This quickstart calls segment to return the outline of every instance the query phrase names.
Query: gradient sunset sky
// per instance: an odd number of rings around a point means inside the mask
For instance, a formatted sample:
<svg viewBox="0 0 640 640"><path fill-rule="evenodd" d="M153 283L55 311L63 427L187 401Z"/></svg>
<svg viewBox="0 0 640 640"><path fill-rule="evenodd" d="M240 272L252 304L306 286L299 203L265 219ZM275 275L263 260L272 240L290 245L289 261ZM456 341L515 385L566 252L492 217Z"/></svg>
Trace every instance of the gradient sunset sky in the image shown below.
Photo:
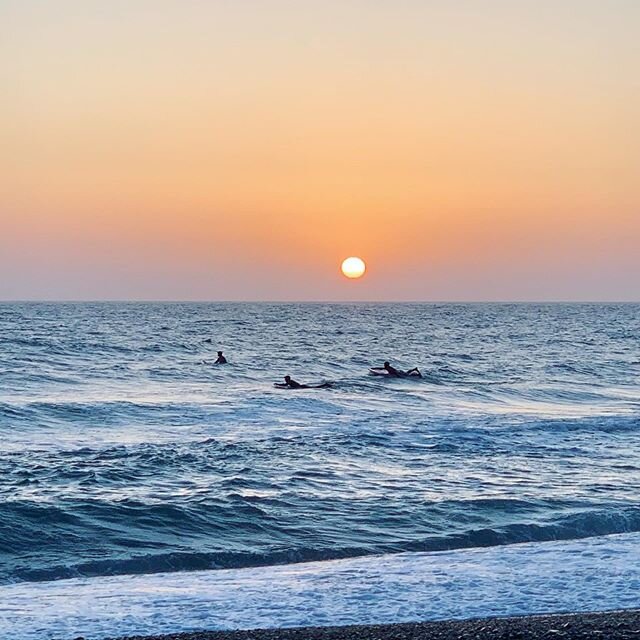
<svg viewBox="0 0 640 640"><path fill-rule="evenodd" d="M640 300L640 3L636 0L210 0L0 0L0 299L391 300ZM365 258L369 270L362 280L350 281L339 274L339 263L350 254Z"/></svg>

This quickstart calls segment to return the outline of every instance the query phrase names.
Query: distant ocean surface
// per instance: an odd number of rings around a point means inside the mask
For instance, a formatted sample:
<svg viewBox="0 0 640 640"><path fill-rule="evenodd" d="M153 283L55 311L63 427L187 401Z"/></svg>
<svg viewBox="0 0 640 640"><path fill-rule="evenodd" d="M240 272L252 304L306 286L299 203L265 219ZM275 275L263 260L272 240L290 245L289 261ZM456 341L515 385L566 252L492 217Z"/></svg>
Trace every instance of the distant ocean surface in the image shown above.
<svg viewBox="0 0 640 640"><path fill-rule="evenodd" d="M569 541L640 532L640 304L388 304L0 303L0 585L24 589L68 579L249 568L417 552L495 548L526 542ZM385 379L367 374L386 359L399 368L420 367L424 379ZM286 391L272 387L287 373L300 382L334 381L331 389ZM224 350L230 365L213 366L218 348Z"/></svg>

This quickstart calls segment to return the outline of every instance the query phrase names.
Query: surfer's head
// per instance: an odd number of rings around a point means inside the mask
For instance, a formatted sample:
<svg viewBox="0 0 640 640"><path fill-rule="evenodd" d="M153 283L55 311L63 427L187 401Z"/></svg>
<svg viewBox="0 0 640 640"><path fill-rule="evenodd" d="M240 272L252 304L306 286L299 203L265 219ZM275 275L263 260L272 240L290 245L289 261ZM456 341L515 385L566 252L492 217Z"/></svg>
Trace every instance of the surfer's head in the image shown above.
<svg viewBox="0 0 640 640"><path fill-rule="evenodd" d="M218 356L222 356L223 354L223 352L222 351L218 351L217 354Z"/></svg>
<svg viewBox="0 0 640 640"><path fill-rule="evenodd" d="M390 363L387 361L385 361L383 365L385 369L390 367Z"/></svg>
<svg viewBox="0 0 640 640"><path fill-rule="evenodd" d="M285 382L289 383L291 379L292 378L288 375L285 375L284 378Z"/></svg>

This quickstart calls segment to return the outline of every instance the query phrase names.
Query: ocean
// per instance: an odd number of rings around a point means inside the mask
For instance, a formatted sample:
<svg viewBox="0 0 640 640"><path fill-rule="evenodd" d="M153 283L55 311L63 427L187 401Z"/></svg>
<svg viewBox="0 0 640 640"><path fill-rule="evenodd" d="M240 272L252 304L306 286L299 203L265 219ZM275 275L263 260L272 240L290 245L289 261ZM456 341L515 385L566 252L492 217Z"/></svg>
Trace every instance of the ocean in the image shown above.
<svg viewBox="0 0 640 640"><path fill-rule="evenodd" d="M374 622L640 606L640 304L6 303L0 305L0 634L19 640L221 628ZM419 366L424 378L389 379L369 375L368 369L387 360L401 369ZM302 383L333 382L331 389L282 390L273 387L286 373ZM223 350L230 364L214 366L217 350Z"/></svg>

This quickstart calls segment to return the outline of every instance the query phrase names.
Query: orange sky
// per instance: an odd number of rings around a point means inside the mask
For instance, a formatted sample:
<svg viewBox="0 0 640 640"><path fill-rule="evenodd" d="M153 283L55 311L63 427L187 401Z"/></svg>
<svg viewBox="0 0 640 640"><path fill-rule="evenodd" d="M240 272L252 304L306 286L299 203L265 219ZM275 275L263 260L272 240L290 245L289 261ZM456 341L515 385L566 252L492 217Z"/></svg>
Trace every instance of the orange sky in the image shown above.
<svg viewBox="0 0 640 640"><path fill-rule="evenodd" d="M640 4L632 0L501 1L335 0L312 1L80 0L5 0L0 6L0 74L4 88L0 109L0 299L326 299L411 300L640 299L640 50L637 44ZM348 255L361 255L370 267L363 281L347 281L338 274L339 262Z"/></svg>

